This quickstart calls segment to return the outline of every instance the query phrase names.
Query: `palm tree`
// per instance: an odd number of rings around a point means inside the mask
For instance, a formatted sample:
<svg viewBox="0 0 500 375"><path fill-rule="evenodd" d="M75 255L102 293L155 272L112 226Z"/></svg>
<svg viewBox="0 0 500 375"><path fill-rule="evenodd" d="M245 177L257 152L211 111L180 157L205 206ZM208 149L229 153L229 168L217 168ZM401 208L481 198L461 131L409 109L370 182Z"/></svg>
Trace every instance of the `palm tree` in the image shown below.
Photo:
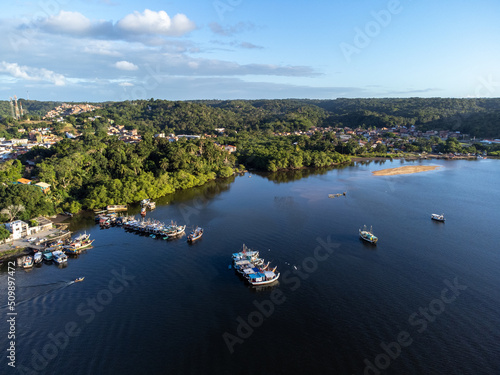
<svg viewBox="0 0 500 375"><path fill-rule="evenodd" d="M169 159L167 158L162 158L160 161L160 165L159 165L162 170L166 171L168 169L169 165Z"/></svg>
<svg viewBox="0 0 500 375"><path fill-rule="evenodd" d="M0 213L9 216L9 220L10 222L14 220L20 212L25 210L25 207L22 205L10 205L0 211Z"/></svg>
<svg viewBox="0 0 500 375"><path fill-rule="evenodd" d="M186 146L186 151L191 154L194 154L197 149L197 146L192 142L188 142L188 144Z"/></svg>

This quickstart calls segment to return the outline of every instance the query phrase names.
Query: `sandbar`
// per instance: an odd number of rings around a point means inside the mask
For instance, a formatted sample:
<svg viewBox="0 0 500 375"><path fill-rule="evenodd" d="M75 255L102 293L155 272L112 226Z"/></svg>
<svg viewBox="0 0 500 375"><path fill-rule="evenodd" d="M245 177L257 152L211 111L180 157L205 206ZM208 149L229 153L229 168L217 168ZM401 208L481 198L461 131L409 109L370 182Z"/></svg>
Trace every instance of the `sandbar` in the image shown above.
<svg viewBox="0 0 500 375"><path fill-rule="evenodd" d="M402 167L392 168L380 170L372 172L374 174L372 175L383 176L395 175L406 174L410 174L428 171L437 169L440 166L404 166Z"/></svg>

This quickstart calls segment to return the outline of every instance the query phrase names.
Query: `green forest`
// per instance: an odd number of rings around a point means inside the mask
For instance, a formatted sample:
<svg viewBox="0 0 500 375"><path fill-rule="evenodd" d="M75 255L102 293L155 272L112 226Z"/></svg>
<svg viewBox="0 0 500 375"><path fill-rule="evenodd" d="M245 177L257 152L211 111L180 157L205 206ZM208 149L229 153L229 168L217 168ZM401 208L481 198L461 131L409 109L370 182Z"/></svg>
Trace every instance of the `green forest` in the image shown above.
<svg viewBox="0 0 500 375"><path fill-rule="evenodd" d="M38 187L6 183L0 185L0 208L10 208L20 206L25 208L16 216L21 218L34 217L42 212L48 214L58 211L78 212L82 209L101 208L111 204L125 204L139 201L146 198L154 199L175 191L201 185L218 177L228 177L234 174L235 157L218 147L213 142L204 140L171 142L163 138L154 139L150 137L139 143L128 144L111 137L100 138L94 135L88 135L76 140L64 139L48 150L44 148L35 148L21 157L20 161L35 160L36 166L29 177L51 184L51 193L45 196ZM5 183L21 176L20 162L16 161L9 164L5 163L0 171L0 177ZM9 212L2 212L4 222L8 219Z"/></svg>
<svg viewBox="0 0 500 375"><path fill-rule="evenodd" d="M59 123L41 123L51 127L56 134L63 135L68 127L80 136L76 139L64 139L48 149L35 147L15 160L0 164L0 196L1 220L6 221L15 217L24 219L66 211L75 213L83 209L96 209L112 204L128 204L147 198L155 199L178 190L203 185L208 181L233 175L235 171L247 168L270 172L281 170L298 171L305 167L323 168L336 164L348 164L351 156L373 156L396 157L400 149L411 152L476 153L485 149L482 145L463 146L455 138L443 141L436 137L429 139L422 138L410 143L401 142L394 133L388 132L382 136L393 143L391 155L384 144L363 144L361 136L355 136L343 143L333 132L314 132L310 135L273 136L277 132L309 131L314 127L343 127L372 129L377 127L412 126L422 130L453 130L479 137L499 137L500 99L472 99L410 98L401 99L274 100L190 101L142 100L101 104L102 108L89 113L65 117L66 125ZM39 125L22 121L35 120L59 103L30 101L23 105L28 111L20 122L7 115L11 108L9 102L0 102L0 112L3 116L0 125L0 131L9 136L26 136L16 131L22 128L29 129ZM136 129L142 135L142 142L126 143L106 134L111 125L120 125L129 130ZM11 183L22 176L51 184L51 193L45 196L38 187ZM170 142L167 138L153 136L158 133L171 134L208 134L208 138ZM231 154L219 145L235 145L238 151ZM35 161L35 168L25 169L27 160ZM493 145L488 152L492 155L500 153Z"/></svg>
<svg viewBox="0 0 500 375"><path fill-rule="evenodd" d="M216 100L192 101L142 100L100 103L104 107L94 112L69 117L68 121L74 125L86 128L90 126L87 120L88 116L102 116L130 129L137 129L141 131L195 134L216 134L215 128L223 128L236 132L241 130L271 132L286 132L300 130L308 130L312 127L333 127L368 128L373 127L414 126L420 130L446 130L459 131L480 138L499 137L500 111L500 98L472 98L468 99L446 98L392 98L344 99L331 100L286 99L282 100L238 100L224 101ZM60 103L31 101L19 100L27 111L25 119L38 119L45 113ZM12 124L10 105L8 101L0 101L0 116L2 124ZM98 130L105 130L107 123L98 120L92 126Z"/></svg>
<svg viewBox="0 0 500 375"><path fill-rule="evenodd" d="M92 113L113 120L118 124L143 131L195 134L215 134L215 128L225 128L228 132L245 130L252 131L275 132L306 131L313 127L333 127L368 128L373 127L414 126L420 130L447 130L458 131L480 138L499 137L500 111L500 99L485 99L409 98L407 99L347 99L325 100L300 100L296 99L276 100L193 101L140 100L128 102L108 103L103 108ZM75 118L75 124L84 125L85 115Z"/></svg>

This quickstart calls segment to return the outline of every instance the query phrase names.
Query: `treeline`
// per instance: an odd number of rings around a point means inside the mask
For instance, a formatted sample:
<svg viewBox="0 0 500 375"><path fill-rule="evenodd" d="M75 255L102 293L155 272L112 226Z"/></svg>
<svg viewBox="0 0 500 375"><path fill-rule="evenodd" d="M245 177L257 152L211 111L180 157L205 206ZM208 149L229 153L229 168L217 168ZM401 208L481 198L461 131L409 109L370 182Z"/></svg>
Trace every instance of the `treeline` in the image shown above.
<svg viewBox="0 0 500 375"><path fill-rule="evenodd" d="M275 100L193 101L195 102L155 100L142 100L130 102L111 103L95 113L127 127L150 131L194 134L215 133L215 128L225 128L229 134L243 130L251 131L280 132L306 131L313 127L334 127L367 128L374 127L413 126L421 130L447 130L458 131L477 137L499 137L500 99L475 98L471 99L437 98L416 98L398 99L387 98L381 99L299 100L295 99ZM85 122L82 114L81 125Z"/></svg>
<svg viewBox="0 0 500 375"><path fill-rule="evenodd" d="M163 138L154 139L149 133L142 142L135 144L128 144L118 140L114 137L100 137L88 135L76 140L66 139L56 144L50 149L36 148L21 157L22 161L35 160L36 166L31 176L51 185L51 197L54 207L71 212L77 212L83 208L88 209L100 208L112 204L125 204L139 201L146 198L155 199L177 190L201 185L218 177L226 177L233 174L234 157L210 141L204 140L169 142ZM12 189L13 185L7 185L7 189Z"/></svg>
<svg viewBox="0 0 500 375"><path fill-rule="evenodd" d="M333 127L368 128L373 127L414 126L420 130L446 130L459 131L479 138L498 137L500 132L499 126L500 114L500 99L476 98L465 99L449 98L387 98L377 99L304 100L293 99L277 100L241 100L221 101L217 100L195 101L140 100L102 103L103 108L93 112L68 117L67 121L80 131L105 133L109 125L108 118L115 124L142 131L195 134L216 134L216 128L225 128L227 133L232 135L241 130L267 132L291 132L299 130L306 131L314 127ZM30 115L41 114L61 103L28 101L22 100ZM12 126L16 125L10 117L10 104L4 100L0 105L0 117L5 116L1 124ZM91 116L102 116L94 121L87 120Z"/></svg>
<svg viewBox="0 0 500 375"><path fill-rule="evenodd" d="M257 136L246 134L232 138L230 137L223 139L224 143L230 143L237 146L237 150L236 155L239 163L247 168L252 168L263 171L275 172L279 170L300 169L298 168L309 167L319 168L351 161L349 156L339 153L336 149L337 146L331 140L324 138L321 134L317 133L311 138L304 136L278 137L261 135Z"/></svg>

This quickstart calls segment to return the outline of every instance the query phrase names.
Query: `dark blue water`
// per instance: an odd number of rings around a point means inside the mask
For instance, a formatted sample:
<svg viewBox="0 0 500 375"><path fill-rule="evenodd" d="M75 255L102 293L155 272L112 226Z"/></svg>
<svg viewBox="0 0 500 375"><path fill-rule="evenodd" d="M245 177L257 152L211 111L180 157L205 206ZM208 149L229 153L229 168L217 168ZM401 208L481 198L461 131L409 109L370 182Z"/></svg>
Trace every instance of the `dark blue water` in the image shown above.
<svg viewBox="0 0 500 375"><path fill-rule="evenodd" d="M438 170L410 175L374 177L370 171L410 164L398 161L364 164L312 174L306 170L297 173L238 177L168 196L147 217L205 227L205 236L191 246L184 238L168 242L125 232L123 228L99 229L90 217L75 218L73 230L91 233L96 245L76 258L70 258L66 268L45 264L30 271L16 270L17 303L16 330L16 371L9 367L4 354L0 362L0 373L59 374L469 374L500 374L500 260L497 232L500 215L500 160L444 161L431 160L421 164L442 166ZM231 253L239 250L243 243L257 250L281 272L280 284L258 290L247 287L229 267ZM0 323L2 352L7 353L6 264L0 273L2 319ZM364 225L372 226L380 241L376 247L360 241L357 230ZM430 213L445 213L446 224L430 221ZM329 199L327 194L345 192L347 197ZM79 276L85 276L84 283L70 283Z"/></svg>

